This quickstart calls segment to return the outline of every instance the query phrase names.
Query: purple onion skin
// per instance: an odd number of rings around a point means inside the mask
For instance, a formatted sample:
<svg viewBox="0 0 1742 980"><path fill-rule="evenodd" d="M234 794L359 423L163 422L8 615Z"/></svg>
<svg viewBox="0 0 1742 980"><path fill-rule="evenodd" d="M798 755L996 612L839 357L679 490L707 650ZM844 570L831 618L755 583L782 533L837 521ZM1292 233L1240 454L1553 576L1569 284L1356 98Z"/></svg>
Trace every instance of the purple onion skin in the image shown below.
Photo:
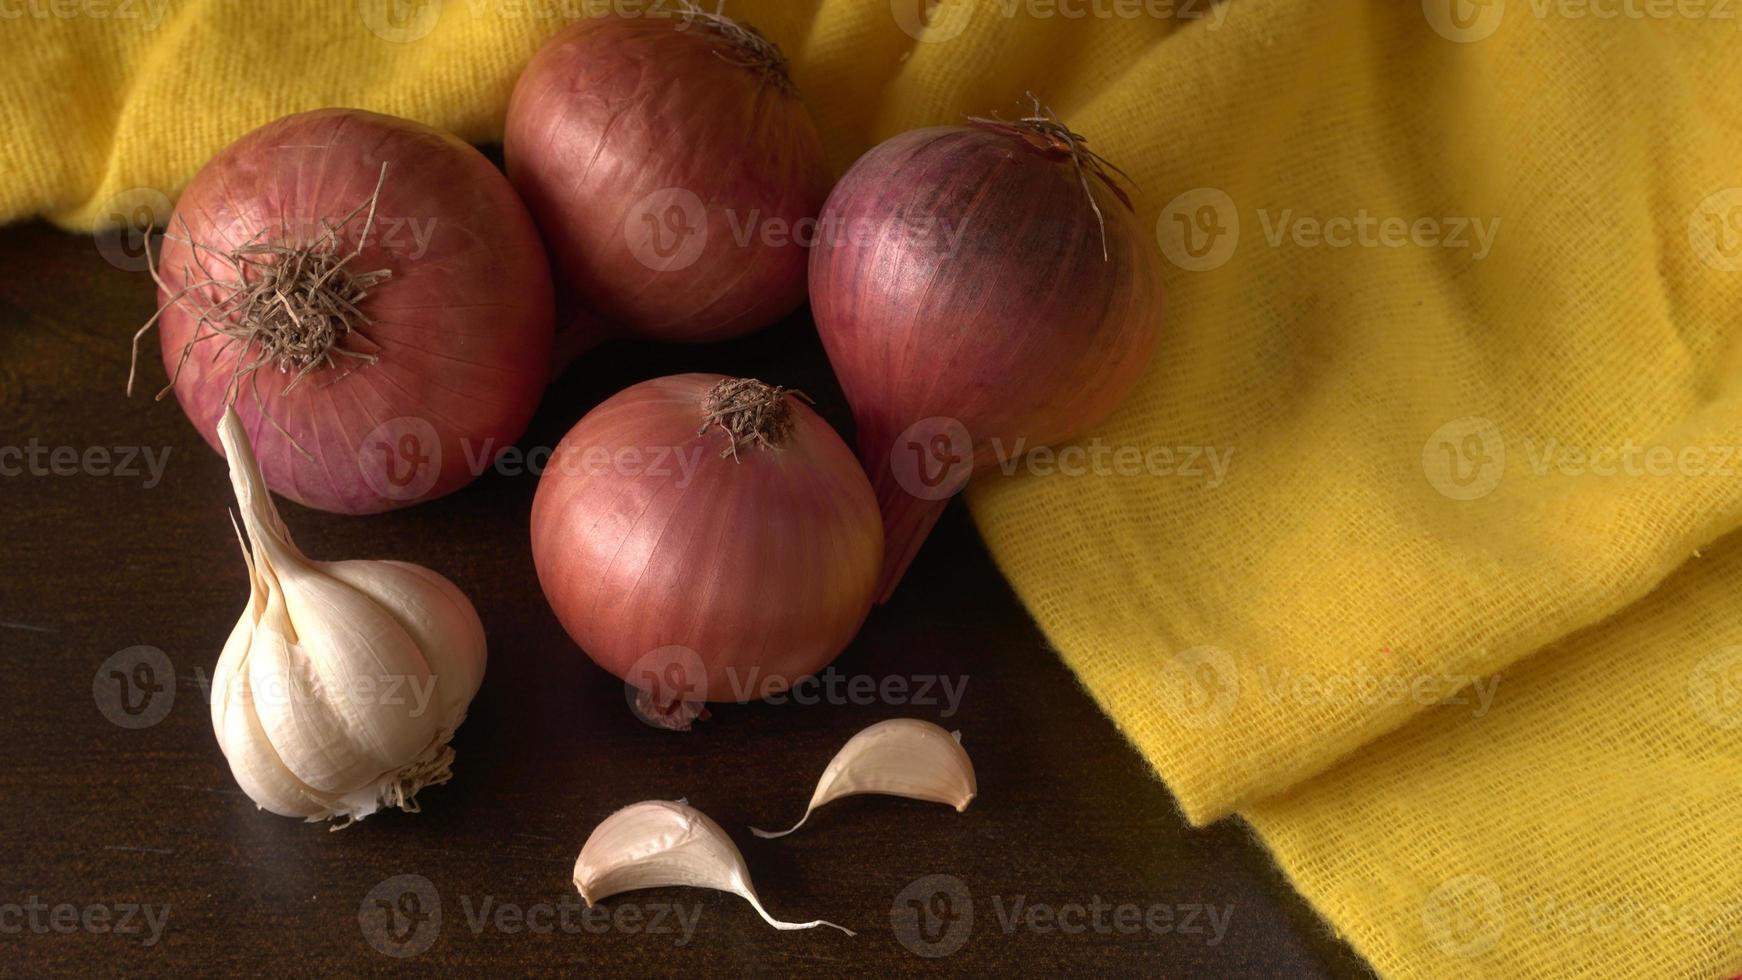
<svg viewBox="0 0 1742 980"><path fill-rule="evenodd" d="M587 413L561 441L542 474L531 513L532 553L542 589L566 631L596 663L632 684L644 685L648 654L675 646L692 651L705 673L683 679L694 700L732 701L774 694L827 666L854 638L872 606L883 545L874 495L850 449L816 412L789 395L794 430L779 450L743 443L736 458L721 453L732 443L720 427L703 427L702 403L720 375L686 374L648 380L623 390Z"/></svg>
<svg viewBox="0 0 1742 980"><path fill-rule="evenodd" d="M831 177L816 130L798 97L752 68L733 63L730 42L679 18L606 16L583 21L557 35L541 49L518 81L507 114L504 149L508 173L538 223L554 263L562 305L583 324L573 329L677 342L712 341L749 333L787 316L804 302L807 252L803 238L828 191ZM656 235L638 248L631 238ZM703 242L697 252L684 251L689 242Z"/></svg>
<svg viewBox="0 0 1742 980"><path fill-rule="evenodd" d="M391 271L362 301L366 321L342 347L378 355L368 366L338 356L288 391L296 375L262 368L235 393L234 403L271 490L306 506L346 514L377 513L440 497L471 483L494 456L517 441L532 417L550 370L553 330L552 288L546 258L535 227L509 183L480 152L455 137L412 121L355 109L325 109L286 116L245 135L218 153L194 178L178 202L161 255L159 303L170 304L159 323L163 363L184 412L214 449L223 452L217 432L240 351L198 324L198 313L225 296L222 290L199 288L172 305L171 298L214 273L234 275L205 248L224 253L256 241L299 246L322 236L324 220L339 220L367 201L381 179L376 220L365 246L346 268L352 272ZM345 252L354 247L367 222L361 214L344 227ZM203 338L183 364L183 348L196 337ZM198 254L183 242L188 236L203 247Z"/></svg>
<svg viewBox="0 0 1742 980"><path fill-rule="evenodd" d="M823 207L809 270L811 305L817 328L858 423L858 453L873 483L885 525L885 556L880 594L886 601L948 501L918 497L902 484L920 461L943 468L947 458L926 458L936 425L915 437L908 427L937 416L955 421L971 441L974 470L1017 452L1077 437L1104 419L1133 388L1150 358L1161 322L1158 251L1125 205L1089 174L1087 192L1071 159L1008 131L954 125L906 132L871 149L842 177ZM1102 228L1087 195L1092 192L1105 222L1105 257ZM958 479L965 483L968 471L964 452Z"/></svg>

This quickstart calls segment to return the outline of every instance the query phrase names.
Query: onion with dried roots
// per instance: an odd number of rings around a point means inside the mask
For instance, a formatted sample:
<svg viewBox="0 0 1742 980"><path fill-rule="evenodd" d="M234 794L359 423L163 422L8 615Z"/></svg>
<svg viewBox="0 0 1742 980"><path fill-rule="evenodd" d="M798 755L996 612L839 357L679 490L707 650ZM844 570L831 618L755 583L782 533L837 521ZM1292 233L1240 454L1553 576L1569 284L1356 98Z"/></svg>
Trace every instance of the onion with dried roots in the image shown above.
<svg viewBox="0 0 1742 980"><path fill-rule="evenodd" d="M602 16L573 25L548 42L519 78L507 114L504 150L509 175L528 204L552 254L565 318L578 317L579 325L565 327L562 347L577 350L612 332L668 341L707 341L749 333L790 313L804 301L808 231L829 188L830 176L817 133L798 96L782 52L755 29L685 3L679 16Z"/></svg>
<svg viewBox="0 0 1742 980"><path fill-rule="evenodd" d="M542 588L565 629L593 660L634 687L644 719L685 729L704 701L747 701L779 693L832 661L855 635L871 607L882 545L875 496L851 451L797 393L755 381L685 373L629 386L591 411L560 441L541 477L531 515L533 556Z"/></svg>
<svg viewBox="0 0 1742 980"><path fill-rule="evenodd" d="M887 599L945 506L976 469L1007 453L1073 438L1103 420L1133 387L1149 359L1158 332L1160 283L1156 248L1139 227L1111 164L1087 149L1086 140L1036 105L1034 115L1015 121L971 118L970 125L922 129L897 136L868 151L843 177L824 206L810 268L811 305L817 328L857 420L859 453L876 490L886 533L880 600Z"/></svg>
<svg viewBox="0 0 1742 980"><path fill-rule="evenodd" d="M479 475L491 456L520 437L550 375L554 304L548 266L535 227L506 179L478 151L455 137L413 122L359 110L329 109L287 116L243 136L205 165L183 193L166 229L158 265L160 349L174 391L186 414L215 449L224 408L233 402L272 490L308 506L347 514L383 511L450 493Z"/></svg>

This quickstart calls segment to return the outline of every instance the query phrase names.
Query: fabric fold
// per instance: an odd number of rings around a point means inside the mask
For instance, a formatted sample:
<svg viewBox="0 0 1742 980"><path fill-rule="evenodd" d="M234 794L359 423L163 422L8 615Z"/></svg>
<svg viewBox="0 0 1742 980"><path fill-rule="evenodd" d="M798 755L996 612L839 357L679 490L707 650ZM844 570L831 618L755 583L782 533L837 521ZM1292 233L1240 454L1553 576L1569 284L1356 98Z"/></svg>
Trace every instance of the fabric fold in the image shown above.
<svg viewBox="0 0 1742 980"><path fill-rule="evenodd" d="M1399 976L1732 973L1742 968L1742 879L1727 841L1742 750L1742 616L1733 609L1742 577L1742 365L1742 63L1735 58L1735 24L1710 5L1636 5L1637 16L1595 16L1596 4L1274 0L1146 4L742 0L728 6L784 46L837 170L897 131L1045 102L1131 176L1136 205L1165 260L1166 326L1153 366L1126 406L1076 445L1089 465L1074 475L1030 456L976 479L968 500L992 554L1061 656L1199 824L1239 812L1328 921L1383 972ZM218 148L277 115L340 104L404 115L481 142L496 139L515 76L544 39L597 4L368 0L275 4L146 1L130 5L22 5L4 21L0 221L41 215L70 228L164 226L174 194Z"/></svg>

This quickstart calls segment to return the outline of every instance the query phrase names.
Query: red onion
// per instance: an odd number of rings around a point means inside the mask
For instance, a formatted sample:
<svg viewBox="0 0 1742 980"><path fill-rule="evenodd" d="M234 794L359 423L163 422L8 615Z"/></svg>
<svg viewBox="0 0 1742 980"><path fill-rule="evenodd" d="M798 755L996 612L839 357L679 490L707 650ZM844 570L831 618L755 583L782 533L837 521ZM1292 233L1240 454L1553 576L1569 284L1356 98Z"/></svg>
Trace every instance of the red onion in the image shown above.
<svg viewBox="0 0 1742 980"><path fill-rule="evenodd" d="M234 400L270 488L305 505L345 513L377 512L440 496L479 476L482 460L517 439L532 415L549 370L553 331L552 288L537 231L506 179L475 149L449 135L407 120L355 110L331 109L288 116L255 130L222 151L198 173L177 203L158 263L162 357L184 410L213 448L226 401Z"/></svg>
<svg viewBox="0 0 1742 980"><path fill-rule="evenodd" d="M1029 448L1075 437L1104 418L1132 388L1151 354L1159 322L1159 273L1154 247L1138 226L1105 161L1087 150L1084 139L1039 110L1018 122L971 120L972 125L910 131L873 148L844 175L824 206L810 267L810 296L816 325L858 422L860 455L875 485L886 532L880 597L886 600L945 505L973 471L1020 444Z"/></svg>
<svg viewBox="0 0 1742 980"><path fill-rule="evenodd" d="M538 486L531 517L533 556L542 588L564 627L594 661L647 694L642 707L670 715L684 702L749 700L779 693L832 661L854 636L871 607L883 543L874 494L851 451L828 425L790 392L757 381L687 373L643 382L616 394L582 418L556 448Z"/></svg>
<svg viewBox="0 0 1742 980"><path fill-rule="evenodd" d="M538 222L557 270L565 307L578 305L600 321L585 329L676 341L712 340L748 333L793 312L804 300L808 236L831 179L817 134L793 86L780 50L752 28L691 8L678 18L609 16L578 22L547 43L520 77L508 110L504 147L508 172Z"/></svg>

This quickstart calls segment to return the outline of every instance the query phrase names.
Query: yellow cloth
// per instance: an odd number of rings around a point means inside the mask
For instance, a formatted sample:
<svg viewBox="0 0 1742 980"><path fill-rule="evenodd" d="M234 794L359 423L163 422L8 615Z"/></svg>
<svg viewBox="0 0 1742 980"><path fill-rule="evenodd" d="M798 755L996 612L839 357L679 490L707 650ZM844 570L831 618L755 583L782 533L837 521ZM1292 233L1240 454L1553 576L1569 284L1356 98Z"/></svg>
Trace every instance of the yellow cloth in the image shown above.
<svg viewBox="0 0 1742 980"><path fill-rule="evenodd" d="M918 2L743 0L729 7L783 44L837 166L896 131L1004 108L1031 88L1133 176L1141 217L1169 258L1166 334L1140 391L1095 437L1103 447L1142 447L1139 471L1104 454L1097 475L978 477L970 501L992 552L1067 663L1163 777L1195 824L1242 813L1307 899L1383 973L1398 976L1723 976L1742 968L1742 609L1742 457L1736 321L1742 310L1742 36L1726 5L1564 0L1241 0L947 2L922 30ZM329 4L144 0L87 6L19 0L0 36L8 92L0 107L0 220L38 213L83 228L179 186L212 152L245 130L288 111L345 103L418 118L473 139L495 138L516 70L559 23L542 0L338 0Z"/></svg>

